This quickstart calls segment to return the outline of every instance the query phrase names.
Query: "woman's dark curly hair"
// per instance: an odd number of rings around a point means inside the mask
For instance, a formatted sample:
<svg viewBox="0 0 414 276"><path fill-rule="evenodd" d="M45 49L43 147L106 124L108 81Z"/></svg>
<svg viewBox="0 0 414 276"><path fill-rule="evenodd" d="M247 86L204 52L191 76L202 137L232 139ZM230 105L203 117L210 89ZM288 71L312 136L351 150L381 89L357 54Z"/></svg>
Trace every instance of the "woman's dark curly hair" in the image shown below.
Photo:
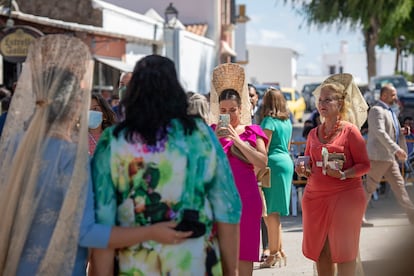
<svg viewBox="0 0 414 276"><path fill-rule="evenodd" d="M114 129L114 134L117 138L121 130L125 129L125 137L128 142L135 142L133 138L135 134L139 134L145 143L149 145L155 145L157 141L165 138L167 134L167 129L172 119L177 119L182 123L186 135L190 134L195 128L195 119L187 114L187 110L188 106L186 94L179 82L174 64L170 59L157 55L149 55L138 61L135 67L125 95L121 101L120 108L124 109L125 119Z"/></svg>
<svg viewBox="0 0 414 276"><path fill-rule="evenodd" d="M108 102L101 96L101 94L96 93L92 93L91 98L91 99L95 99L100 107L103 114L102 128L103 130L108 127L113 125L117 122L115 113L112 109Z"/></svg>

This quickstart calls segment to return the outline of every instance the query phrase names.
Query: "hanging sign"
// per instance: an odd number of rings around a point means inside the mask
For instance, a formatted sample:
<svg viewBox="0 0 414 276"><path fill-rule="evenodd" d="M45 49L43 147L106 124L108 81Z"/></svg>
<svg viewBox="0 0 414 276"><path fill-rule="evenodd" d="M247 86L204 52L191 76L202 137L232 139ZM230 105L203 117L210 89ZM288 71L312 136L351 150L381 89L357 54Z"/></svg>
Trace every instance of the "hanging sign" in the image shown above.
<svg viewBox="0 0 414 276"><path fill-rule="evenodd" d="M36 29L32 27L26 26L15 26L17 27L12 27L6 31L4 33L0 41L0 52L4 59L12 63L21 63L25 61L28 52L28 48L35 39L43 35L43 33Z"/></svg>

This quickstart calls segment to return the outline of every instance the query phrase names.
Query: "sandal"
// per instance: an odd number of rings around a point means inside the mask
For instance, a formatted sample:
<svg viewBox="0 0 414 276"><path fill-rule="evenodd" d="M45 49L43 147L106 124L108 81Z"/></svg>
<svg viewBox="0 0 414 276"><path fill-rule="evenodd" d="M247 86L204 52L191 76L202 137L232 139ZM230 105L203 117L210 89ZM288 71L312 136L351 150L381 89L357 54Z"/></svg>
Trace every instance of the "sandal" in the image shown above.
<svg viewBox="0 0 414 276"><path fill-rule="evenodd" d="M277 263L279 263L279 267L281 267L281 258L282 258L280 253L278 252L274 253L276 254L269 254L269 256L264 262L260 263L259 269L266 268L270 268L274 267Z"/></svg>
<svg viewBox="0 0 414 276"><path fill-rule="evenodd" d="M281 259L283 260L284 264L284 266L287 266L287 256L283 250L280 250Z"/></svg>
<svg viewBox="0 0 414 276"><path fill-rule="evenodd" d="M268 257L269 257L270 251L267 249L263 251L260 258L260 262L265 262Z"/></svg>

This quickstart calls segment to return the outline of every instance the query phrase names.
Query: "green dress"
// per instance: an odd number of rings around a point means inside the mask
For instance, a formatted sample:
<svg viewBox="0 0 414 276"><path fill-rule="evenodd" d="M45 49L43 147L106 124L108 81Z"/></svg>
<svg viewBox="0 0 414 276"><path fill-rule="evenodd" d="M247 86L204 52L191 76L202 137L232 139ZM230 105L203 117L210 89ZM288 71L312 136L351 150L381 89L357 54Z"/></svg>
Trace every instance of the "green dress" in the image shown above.
<svg viewBox="0 0 414 276"><path fill-rule="evenodd" d="M263 188L264 195L266 200L267 214L275 213L276 212L283 216L289 215L289 210L291 191L291 186L294 169L293 161L289 152L289 144L292 134L292 125L289 119L285 120L281 120L277 118L268 117L264 118L261 124L262 129L272 131L271 141L269 142L268 159L268 165L271 169L271 188Z"/></svg>
<svg viewBox="0 0 414 276"><path fill-rule="evenodd" d="M117 138L113 134L113 128L106 129L100 139L92 160L92 175L96 197L96 216L99 223L124 226L143 226L162 221L174 220L181 221L185 209L199 211L198 220L207 227L203 236L189 239L178 245L163 245L153 241L148 241L119 251L119 266L121 275L221 275L221 265L218 245L213 225L215 221L227 223L239 223L241 212L241 204L227 158L213 131L202 121L197 119L197 129L190 135L185 136L181 123L177 120L173 120L168 128L168 136L153 146L142 143L139 135L135 135L133 143L127 143L122 131Z"/></svg>

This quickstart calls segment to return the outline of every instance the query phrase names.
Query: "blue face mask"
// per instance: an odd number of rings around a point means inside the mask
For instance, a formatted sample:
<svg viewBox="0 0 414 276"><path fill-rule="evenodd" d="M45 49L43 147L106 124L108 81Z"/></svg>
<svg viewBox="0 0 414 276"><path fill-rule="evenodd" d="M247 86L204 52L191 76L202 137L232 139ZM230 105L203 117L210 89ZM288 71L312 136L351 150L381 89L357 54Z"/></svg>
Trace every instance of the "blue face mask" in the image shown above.
<svg viewBox="0 0 414 276"><path fill-rule="evenodd" d="M98 128L101 124L103 120L103 113L99 111L91 110L89 110L89 117L88 126L90 129L94 129Z"/></svg>

